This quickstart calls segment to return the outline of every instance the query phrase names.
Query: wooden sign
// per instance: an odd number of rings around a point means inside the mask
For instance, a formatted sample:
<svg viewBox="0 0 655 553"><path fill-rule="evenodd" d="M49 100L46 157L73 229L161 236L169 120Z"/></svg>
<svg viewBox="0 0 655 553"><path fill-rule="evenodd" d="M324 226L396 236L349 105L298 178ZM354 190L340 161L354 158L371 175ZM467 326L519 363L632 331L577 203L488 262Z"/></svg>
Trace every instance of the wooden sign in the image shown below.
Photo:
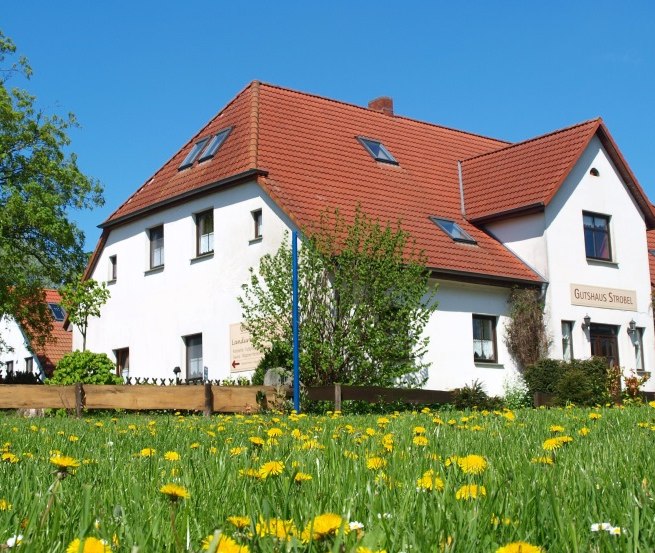
<svg viewBox="0 0 655 553"><path fill-rule="evenodd" d="M620 310L637 311L636 291L613 288L609 288L590 286L578 284L571 284L571 304L576 305Z"/></svg>
<svg viewBox="0 0 655 553"><path fill-rule="evenodd" d="M252 345L250 334L244 329L241 323L230 324L230 372L237 373L247 371L254 371L264 355Z"/></svg>

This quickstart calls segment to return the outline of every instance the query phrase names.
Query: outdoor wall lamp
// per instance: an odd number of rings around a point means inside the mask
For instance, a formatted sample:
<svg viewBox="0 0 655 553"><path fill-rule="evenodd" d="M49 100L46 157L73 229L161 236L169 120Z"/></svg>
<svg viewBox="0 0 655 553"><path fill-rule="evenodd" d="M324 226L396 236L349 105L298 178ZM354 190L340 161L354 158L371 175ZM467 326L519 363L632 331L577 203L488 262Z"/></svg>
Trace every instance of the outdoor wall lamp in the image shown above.
<svg viewBox="0 0 655 553"><path fill-rule="evenodd" d="M629 323L628 326L627 330L628 334L632 337L635 335L636 331L636 323L633 318Z"/></svg>
<svg viewBox="0 0 655 553"><path fill-rule="evenodd" d="M589 329L590 327L591 319L589 315L587 313L583 319L583 328L585 329Z"/></svg>
<svg viewBox="0 0 655 553"><path fill-rule="evenodd" d="M177 366L173 369L174 375L175 373L176 382L179 382L179 376L181 372L181 370L179 366Z"/></svg>

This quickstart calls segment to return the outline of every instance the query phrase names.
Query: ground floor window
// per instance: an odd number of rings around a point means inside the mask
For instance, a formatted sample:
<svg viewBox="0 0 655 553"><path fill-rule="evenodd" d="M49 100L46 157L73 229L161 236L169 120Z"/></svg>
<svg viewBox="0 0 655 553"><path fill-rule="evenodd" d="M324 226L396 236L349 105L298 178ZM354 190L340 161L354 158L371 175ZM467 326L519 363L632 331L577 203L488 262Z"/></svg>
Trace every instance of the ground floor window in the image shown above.
<svg viewBox="0 0 655 553"><path fill-rule="evenodd" d="M635 364L637 373L644 373L645 371L643 349L643 338L644 328L636 328L634 334L633 342L635 350Z"/></svg>
<svg viewBox="0 0 655 553"><path fill-rule="evenodd" d="M573 325L573 321L562 321L561 324L562 340L563 360L566 362L570 362L574 358L573 349L572 337Z"/></svg>
<svg viewBox="0 0 655 553"><path fill-rule="evenodd" d="M32 373L33 371L33 357L29 357L25 359L25 367L26 373Z"/></svg>
<svg viewBox="0 0 655 553"><path fill-rule="evenodd" d="M116 361L116 375L128 377L129 375L129 348L122 348L114 350Z"/></svg>
<svg viewBox="0 0 655 553"><path fill-rule="evenodd" d="M185 337L186 352L186 376L188 380L199 379L203 378L203 361L202 338L202 334L198 334Z"/></svg>
<svg viewBox="0 0 655 553"><path fill-rule="evenodd" d="M472 317L473 329L473 353L475 362L497 362L496 331L496 317L492 316L474 314Z"/></svg>
<svg viewBox="0 0 655 553"><path fill-rule="evenodd" d="M6 374L8 376L13 375L14 371L14 361L7 361L5 362Z"/></svg>

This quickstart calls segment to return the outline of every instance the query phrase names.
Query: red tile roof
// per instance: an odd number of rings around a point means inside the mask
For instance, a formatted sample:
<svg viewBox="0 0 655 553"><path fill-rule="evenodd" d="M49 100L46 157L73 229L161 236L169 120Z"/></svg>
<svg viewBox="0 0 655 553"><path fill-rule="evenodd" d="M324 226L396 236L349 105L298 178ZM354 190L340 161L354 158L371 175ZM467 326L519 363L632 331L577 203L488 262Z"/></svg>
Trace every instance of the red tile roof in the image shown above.
<svg viewBox="0 0 655 553"><path fill-rule="evenodd" d="M337 208L348 217L359 203L366 214L383 221L400 222L426 252L430 268L446 273L478 275L501 279L538 282L542 279L501 244L462 217L457 160L464 160L464 182L467 215L479 216L548 199L601 124L598 119L541 138L514 145L494 139L376 111L255 81L251 83L101 225L105 229L90 265L89 274L110 228L147 212L221 186L227 186L240 176L256 177L261 186L300 228L307 228L323 210ZM214 158L182 170L177 169L195 141L231 126L233 130ZM477 246L455 242L428 219L431 215L454 220L477 241ZM357 140L358 135L381 141L398 162L398 166L375 161ZM536 173L542 175L536 186L533 180Z"/></svg>
<svg viewBox="0 0 655 553"><path fill-rule="evenodd" d="M651 285L654 289L655 287L655 230L647 231L647 239L649 255L648 255Z"/></svg>
<svg viewBox="0 0 655 553"><path fill-rule="evenodd" d="M67 353L72 352L72 333L64 329L64 321L59 321L53 320L53 324L52 331L43 348L35 348L35 354L37 355L42 366L47 375L51 374L58 361ZM45 290L45 301L48 303L61 304L61 295L55 290Z"/></svg>

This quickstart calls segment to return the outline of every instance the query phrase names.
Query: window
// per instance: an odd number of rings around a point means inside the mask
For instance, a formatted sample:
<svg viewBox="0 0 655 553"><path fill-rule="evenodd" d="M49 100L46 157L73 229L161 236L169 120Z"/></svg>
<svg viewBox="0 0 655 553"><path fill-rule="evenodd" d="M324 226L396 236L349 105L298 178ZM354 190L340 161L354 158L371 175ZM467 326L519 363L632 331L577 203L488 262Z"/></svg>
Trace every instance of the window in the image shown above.
<svg viewBox="0 0 655 553"><path fill-rule="evenodd" d="M473 349L475 362L489 362L493 363L497 362L496 343L496 317L479 315L473 315L472 319L473 325Z"/></svg>
<svg viewBox="0 0 655 553"><path fill-rule="evenodd" d="M113 255L109 257L109 280L113 282L117 280L117 255Z"/></svg>
<svg viewBox="0 0 655 553"><path fill-rule="evenodd" d="M129 348L122 348L114 350L114 354L116 359L116 375L128 377L129 375Z"/></svg>
<svg viewBox="0 0 655 553"><path fill-rule="evenodd" d="M210 138L206 137L196 142L190 151L181 164L178 169L180 170L188 167L192 165Z"/></svg>
<svg viewBox="0 0 655 553"><path fill-rule="evenodd" d="M187 380L201 379L203 375L203 362L202 339L202 334L197 334L195 335L187 336L185 339L186 351L186 364Z"/></svg>
<svg viewBox="0 0 655 553"><path fill-rule="evenodd" d="M609 226L609 216L583 212L583 218L585 249L587 258L611 261L611 250Z"/></svg>
<svg viewBox="0 0 655 553"><path fill-rule="evenodd" d="M213 210L210 210L196 215L196 243L197 247L196 251L196 255L199 256L211 253L214 249L214 225Z"/></svg>
<svg viewBox="0 0 655 553"><path fill-rule="evenodd" d="M26 358L25 359L25 367L26 373L32 373L33 371L33 357L28 357Z"/></svg>
<svg viewBox="0 0 655 553"><path fill-rule="evenodd" d="M263 225L262 210L260 209L252 212L253 221L254 225L254 240L262 238L262 231Z"/></svg>
<svg viewBox="0 0 655 553"><path fill-rule="evenodd" d="M211 138L211 139L197 161L202 162L214 156L225 140L229 134L232 129L231 127L221 131Z"/></svg>
<svg viewBox="0 0 655 553"><path fill-rule="evenodd" d="M433 216L429 218L456 242L460 242L474 244L478 243L454 221Z"/></svg>
<svg viewBox="0 0 655 553"><path fill-rule="evenodd" d="M644 373L645 371L644 363L643 344L643 340L644 328L636 328L634 335L633 342L635 350L635 364L637 373Z"/></svg>
<svg viewBox="0 0 655 553"><path fill-rule="evenodd" d="M6 376L13 375L14 371L14 362L12 361L6 361L5 363L6 371Z"/></svg>
<svg viewBox="0 0 655 553"><path fill-rule="evenodd" d="M359 141L376 161L398 165L398 162L384 146L381 142L361 137L357 137Z"/></svg>
<svg viewBox="0 0 655 553"><path fill-rule="evenodd" d="M59 322L64 321L65 317L65 312L61 305L54 303L49 303L48 306L50 310L55 321Z"/></svg>
<svg viewBox="0 0 655 553"><path fill-rule="evenodd" d="M150 269L161 267L164 265L164 232L163 225L162 225L149 229L150 249Z"/></svg>
<svg viewBox="0 0 655 553"><path fill-rule="evenodd" d="M562 340L563 360L569 362L574 359L573 352L572 334L573 326L573 322L569 321L562 321L561 324Z"/></svg>

